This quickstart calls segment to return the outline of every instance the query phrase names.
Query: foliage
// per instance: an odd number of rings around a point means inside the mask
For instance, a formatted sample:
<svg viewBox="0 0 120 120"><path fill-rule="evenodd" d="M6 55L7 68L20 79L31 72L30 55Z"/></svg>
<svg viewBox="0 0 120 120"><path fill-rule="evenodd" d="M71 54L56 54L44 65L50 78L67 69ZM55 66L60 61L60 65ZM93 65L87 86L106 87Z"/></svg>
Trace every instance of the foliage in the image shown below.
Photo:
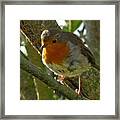
<svg viewBox="0 0 120 120"><path fill-rule="evenodd" d="M82 22L81 20L65 20L65 21L67 25L63 27L63 31L68 32L73 32L77 29L78 29Z"/></svg>

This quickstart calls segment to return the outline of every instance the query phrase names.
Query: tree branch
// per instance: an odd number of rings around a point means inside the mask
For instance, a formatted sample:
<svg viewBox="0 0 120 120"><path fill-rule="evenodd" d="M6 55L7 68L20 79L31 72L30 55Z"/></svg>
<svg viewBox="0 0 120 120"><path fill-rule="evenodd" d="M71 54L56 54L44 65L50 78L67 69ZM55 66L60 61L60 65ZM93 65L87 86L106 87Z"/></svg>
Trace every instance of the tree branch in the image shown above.
<svg viewBox="0 0 120 120"><path fill-rule="evenodd" d="M62 94L69 99L79 100L82 99L80 100L85 99L83 100L87 99L82 96L78 96L75 92L75 91L71 89L71 88L64 85L62 85L46 73L45 72L42 68L39 67L39 69L29 61L28 61L22 53L21 51L20 56L20 65L21 69L22 69L36 77L43 82L53 89L57 91Z"/></svg>

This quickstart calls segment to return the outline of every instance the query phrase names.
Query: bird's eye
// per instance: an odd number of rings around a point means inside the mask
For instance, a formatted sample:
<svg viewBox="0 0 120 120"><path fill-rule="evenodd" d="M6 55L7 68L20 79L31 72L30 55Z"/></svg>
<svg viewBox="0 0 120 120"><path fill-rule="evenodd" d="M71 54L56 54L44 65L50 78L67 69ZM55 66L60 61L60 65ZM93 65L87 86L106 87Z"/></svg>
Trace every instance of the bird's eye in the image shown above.
<svg viewBox="0 0 120 120"><path fill-rule="evenodd" d="M56 40L53 40L52 43L56 43Z"/></svg>

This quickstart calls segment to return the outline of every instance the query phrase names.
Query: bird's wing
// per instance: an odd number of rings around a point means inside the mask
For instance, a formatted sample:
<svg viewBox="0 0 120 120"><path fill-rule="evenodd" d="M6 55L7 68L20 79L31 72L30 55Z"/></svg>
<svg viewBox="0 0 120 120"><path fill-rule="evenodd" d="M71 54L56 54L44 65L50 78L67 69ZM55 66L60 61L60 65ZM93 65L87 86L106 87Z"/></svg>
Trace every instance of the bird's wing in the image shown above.
<svg viewBox="0 0 120 120"><path fill-rule="evenodd" d="M87 56L88 61L92 64L95 64L95 59L93 54L88 47L86 47L84 43L79 37L72 33L66 32L63 33L66 34L66 35L63 36L69 37L65 39L64 37L65 40L70 40L73 44L81 46L80 47L81 54L83 54L86 58ZM67 34L69 34L68 36Z"/></svg>
<svg viewBox="0 0 120 120"><path fill-rule="evenodd" d="M98 65L96 64L94 55L93 54L90 49L91 48L88 48L85 44L79 37L72 33L68 32L60 32L62 33L58 33L57 36L58 36L57 39L61 41L67 41L68 40L75 45L79 45L80 50L81 54L82 54L87 58L89 63L94 67L99 70L100 69Z"/></svg>

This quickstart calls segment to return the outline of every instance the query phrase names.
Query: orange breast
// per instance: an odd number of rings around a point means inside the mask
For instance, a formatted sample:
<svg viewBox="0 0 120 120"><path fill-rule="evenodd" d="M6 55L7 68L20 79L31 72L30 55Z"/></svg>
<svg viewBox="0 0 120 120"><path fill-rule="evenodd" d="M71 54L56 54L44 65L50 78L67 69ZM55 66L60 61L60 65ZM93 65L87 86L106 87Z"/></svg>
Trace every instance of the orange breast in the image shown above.
<svg viewBox="0 0 120 120"><path fill-rule="evenodd" d="M56 44L51 44L47 46L47 47L43 49L43 54L44 60L48 65L50 63L61 64L66 57L68 56L69 52L69 48L67 44L65 43L54 43Z"/></svg>

